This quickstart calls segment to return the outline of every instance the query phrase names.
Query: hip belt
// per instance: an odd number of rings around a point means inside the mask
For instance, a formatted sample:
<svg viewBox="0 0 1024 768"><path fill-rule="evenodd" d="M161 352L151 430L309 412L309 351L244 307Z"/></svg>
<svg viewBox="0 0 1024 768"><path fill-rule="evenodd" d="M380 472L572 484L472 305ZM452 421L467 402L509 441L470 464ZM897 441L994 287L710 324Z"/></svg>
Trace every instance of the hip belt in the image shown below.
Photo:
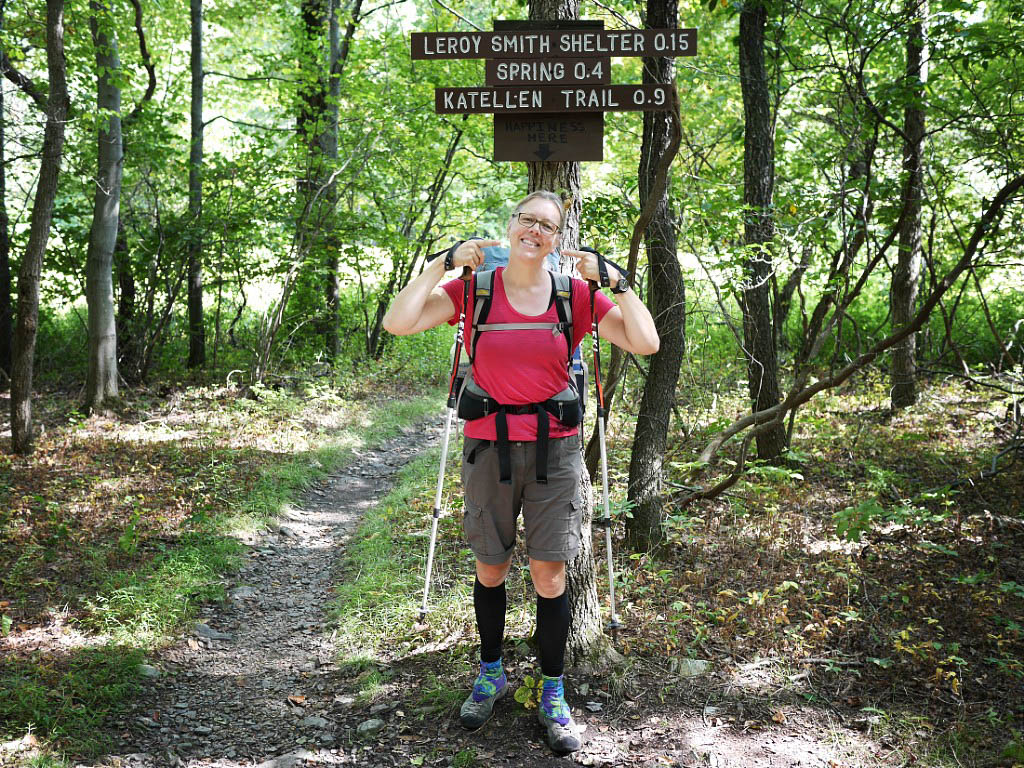
<svg viewBox="0 0 1024 768"><path fill-rule="evenodd" d="M527 404L501 404L474 382L471 370L464 380L458 403L458 417L468 420L474 420L495 414L499 467L499 481L504 484L511 484L511 458L509 446L507 414L520 415L537 414L536 478L538 483L547 484L548 441L550 428L550 415L567 427L576 427L582 420L582 410L578 394L571 382L563 391L543 402Z"/></svg>

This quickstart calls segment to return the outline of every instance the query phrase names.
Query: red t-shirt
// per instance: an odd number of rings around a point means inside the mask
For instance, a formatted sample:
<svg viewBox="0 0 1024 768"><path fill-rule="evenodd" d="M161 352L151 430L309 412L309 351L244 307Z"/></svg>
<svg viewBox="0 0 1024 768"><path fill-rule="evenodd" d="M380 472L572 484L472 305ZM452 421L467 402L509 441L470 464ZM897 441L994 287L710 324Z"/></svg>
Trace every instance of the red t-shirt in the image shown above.
<svg viewBox="0 0 1024 768"><path fill-rule="evenodd" d="M509 405L522 405L543 402L566 388L568 379L567 366L569 349L563 334L554 335L549 327L539 329L488 331L481 332L473 368L474 381L498 402ZM498 267L493 278L491 303L486 323L559 322L554 301L543 314L536 316L522 315L510 305L505 295L502 277L503 267ZM588 283L573 277L571 287L574 349L591 328ZM537 414L507 414L509 439L513 441L535 441L537 437ZM474 438L496 440L495 414L465 423L465 436ZM456 308L449 325L456 325L463 301L463 280L453 279L442 286ZM549 427L549 437L563 437L577 434L577 427L567 428L551 416ZM467 347L470 343L475 284L471 283L465 323ZM599 291L596 296L596 309L599 322L615 304Z"/></svg>

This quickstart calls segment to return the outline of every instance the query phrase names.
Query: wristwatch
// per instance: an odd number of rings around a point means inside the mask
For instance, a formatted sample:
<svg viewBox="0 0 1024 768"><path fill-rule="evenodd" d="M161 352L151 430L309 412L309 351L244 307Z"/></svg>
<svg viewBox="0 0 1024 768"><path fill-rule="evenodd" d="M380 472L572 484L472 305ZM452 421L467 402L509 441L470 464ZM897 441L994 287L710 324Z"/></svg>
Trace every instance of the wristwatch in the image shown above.
<svg viewBox="0 0 1024 768"><path fill-rule="evenodd" d="M621 294L627 292L631 287L628 279L625 275L620 273L617 283L610 289L613 294Z"/></svg>

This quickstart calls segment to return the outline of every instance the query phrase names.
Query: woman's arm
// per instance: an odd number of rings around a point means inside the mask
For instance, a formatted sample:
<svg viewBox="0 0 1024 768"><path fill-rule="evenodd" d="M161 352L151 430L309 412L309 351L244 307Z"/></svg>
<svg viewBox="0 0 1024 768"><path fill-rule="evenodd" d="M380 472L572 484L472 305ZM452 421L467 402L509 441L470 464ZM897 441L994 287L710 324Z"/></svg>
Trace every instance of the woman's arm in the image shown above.
<svg viewBox="0 0 1024 768"><path fill-rule="evenodd" d="M410 335L427 330L450 320L456 310L450 298L438 284L445 274L444 259L439 257L428 263L426 268L396 296L382 322L384 329L395 335ZM485 259L481 248L500 244L500 241L474 240L464 242L456 249L453 260L455 267L469 266L474 269Z"/></svg>
<svg viewBox="0 0 1024 768"><path fill-rule="evenodd" d="M598 331L601 337L628 352L645 355L654 354L659 350L660 340L652 317L646 306L633 290L628 290L624 293L615 295L616 306L607 312L598 324ZM576 268L583 279L599 283L599 273L596 255L588 252L563 250L562 253L576 259ZM611 285L616 286L621 275L612 265L607 265Z"/></svg>

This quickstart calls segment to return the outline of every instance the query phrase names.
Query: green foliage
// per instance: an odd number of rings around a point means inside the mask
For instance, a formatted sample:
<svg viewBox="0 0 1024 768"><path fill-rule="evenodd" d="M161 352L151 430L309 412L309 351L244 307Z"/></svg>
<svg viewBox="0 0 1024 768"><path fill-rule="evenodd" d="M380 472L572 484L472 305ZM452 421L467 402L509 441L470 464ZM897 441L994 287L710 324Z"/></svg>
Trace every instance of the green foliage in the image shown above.
<svg viewBox="0 0 1024 768"><path fill-rule="evenodd" d="M919 503L903 502L887 509L876 499L867 499L855 505L846 507L835 514L834 519L837 534L852 542L859 542L863 534L883 523L914 527L920 527L941 523L950 516L950 507L954 504L947 491L922 494L919 501L937 504L941 507L935 511Z"/></svg>
<svg viewBox="0 0 1024 768"><path fill-rule="evenodd" d="M873 498L862 502L855 506L847 507L835 514L836 532L848 540L856 542L860 541L861 535L871 528L874 520L883 516L885 512L884 508Z"/></svg>
<svg viewBox="0 0 1024 768"><path fill-rule="evenodd" d="M124 642L147 643L156 641L179 629L194 616L198 605L223 599L225 594L219 575L235 570L240 564L243 547L236 539L226 536L211 525L204 525L197 530L183 536L177 546L160 554L140 568L112 573L99 588L97 596L85 605L90 613L82 620L85 626L110 634Z"/></svg>
<svg viewBox="0 0 1024 768"><path fill-rule="evenodd" d="M140 687L138 668L143 659L141 650L115 645L78 649L66 659L39 654L31 659L19 660L14 657L0 659L0 686L6 693L0 700L0 736L11 738L24 729L31 729L66 743L74 743L79 754L96 755L107 745L102 740L100 727L109 715L122 709L124 701Z"/></svg>
<svg viewBox="0 0 1024 768"><path fill-rule="evenodd" d="M542 692L542 681L541 677L535 678L529 675L524 675L522 685L514 692L514 700L523 705L526 710L537 708L540 704Z"/></svg>

